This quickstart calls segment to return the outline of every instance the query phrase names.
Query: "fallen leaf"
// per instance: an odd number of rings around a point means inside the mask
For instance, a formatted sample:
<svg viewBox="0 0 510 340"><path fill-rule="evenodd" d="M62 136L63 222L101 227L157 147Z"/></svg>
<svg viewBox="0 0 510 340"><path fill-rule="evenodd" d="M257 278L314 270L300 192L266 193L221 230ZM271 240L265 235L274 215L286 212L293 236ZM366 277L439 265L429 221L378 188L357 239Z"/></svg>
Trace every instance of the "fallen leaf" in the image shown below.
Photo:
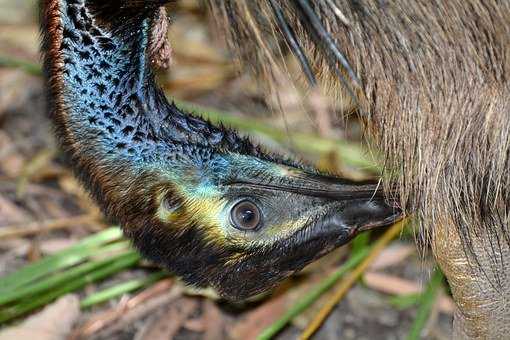
<svg viewBox="0 0 510 340"><path fill-rule="evenodd" d="M106 338L118 330L138 319L168 303L175 300L181 293L179 288L173 286L173 279L166 279L159 282L130 298L125 297L121 299L119 303L112 308L97 314L92 317L82 326L75 330L69 340L86 339L99 332L100 337Z"/></svg>
<svg viewBox="0 0 510 340"><path fill-rule="evenodd" d="M224 320L222 316L221 312L217 306L213 301L209 300L205 300L203 307L203 315L205 330L203 340L210 340L223 339L224 337L223 333L224 329Z"/></svg>
<svg viewBox="0 0 510 340"><path fill-rule="evenodd" d="M41 252L46 255L50 255L58 252L70 247L71 246L75 244L76 244L77 240L75 239L63 238L56 238L40 242L39 247Z"/></svg>
<svg viewBox="0 0 510 340"><path fill-rule="evenodd" d="M19 325L6 329L0 333L0 340L17 340L26 339L49 340L63 340L67 339L73 326L80 314L79 301L77 295L67 295L62 297L52 304L47 306L39 313L30 317Z"/></svg>
<svg viewBox="0 0 510 340"><path fill-rule="evenodd" d="M24 211L11 201L2 195L0 193L0 217L1 215L0 223L0 227L3 227L9 224L22 223L27 221L27 213Z"/></svg>
<svg viewBox="0 0 510 340"><path fill-rule="evenodd" d="M264 329L270 325L282 315L286 310L286 295L280 295L264 303L260 306L252 311L248 312L240 321L229 330L230 338L248 340L255 339L262 331Z"/></svg>
<svg viewBox="0 0 510 340"><path fill-rule="evenodd" d="M398 295L407 295L419 293L423 292L423 286L417 282L404 279L394 276L381 273L371 272L366 272L363 277L363 281L366 286L370 288L387 294ZM452 299L443 293L439 297L438 307L441 312L448 314L453 314L455 307Z"/></svg>
<svg viewBox="0 0 510 340"><path fill-rule="evenodd" d="M373 270L378 269L378 270L392 266L402 262L408 257L416 251L416 247L412 245L396 242L385 249L381 253L371 265L369 268Z"/></svg>
<svg viewBox="0 0 510 340"><path fill-rule="evenodd" d="M363 282L369 287L376 290L389 294L407 295L419 293L422 291L422 285L416 282L400 278L400 277L385 274L381 273L371 272L366 272L363 277Z"/></svg>
<svg viewBox="0 0 510 340"><path fill-rule="evenodd" d="M153 319L148 321L135 337L134 340L166 340L171 339L176 335L190 315L197 309L198 303L195 299L185 298L181 298L168 306L164 312L159 314Z"/></svg>

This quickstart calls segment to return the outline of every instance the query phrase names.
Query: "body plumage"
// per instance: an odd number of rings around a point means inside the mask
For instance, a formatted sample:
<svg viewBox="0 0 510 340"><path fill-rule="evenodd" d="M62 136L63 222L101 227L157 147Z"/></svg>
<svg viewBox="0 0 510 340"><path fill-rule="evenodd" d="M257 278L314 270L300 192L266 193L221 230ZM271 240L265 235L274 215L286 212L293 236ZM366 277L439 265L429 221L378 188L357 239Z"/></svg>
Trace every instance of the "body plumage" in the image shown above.
<svg viewBox="0 0 510 340"><path fill-rule="evenodd" d="M423 1L394 0L390 1L320 0L277 1L273 0L248 1L210 1L216 17L223 23L232 48L238 53L238 57L266 74L270 73L281 53L282 41L298 57L307 81L320 83L347 106L360 113L374 142L385 154L386 176L397 182L402 206L420 216L424 240L432 245L435 256L447 276L458 306L455 338L507 338L509 329L510 269L510 83L510 1Z"/></svg>

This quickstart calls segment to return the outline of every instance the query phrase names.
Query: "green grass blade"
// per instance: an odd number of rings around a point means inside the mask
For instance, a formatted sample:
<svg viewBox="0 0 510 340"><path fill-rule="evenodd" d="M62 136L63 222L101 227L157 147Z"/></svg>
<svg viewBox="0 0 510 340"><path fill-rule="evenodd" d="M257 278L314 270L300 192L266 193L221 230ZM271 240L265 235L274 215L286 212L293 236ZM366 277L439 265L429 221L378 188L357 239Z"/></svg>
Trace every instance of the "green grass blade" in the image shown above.
<svg viewBox="0 0 510 340"><path fill-rule="evenodd" d="M365 248L369 246L371 231L367 231L358 235L351 243L351 254L355 254L359 252L359 251L363 251Z"/></svg>
<svg viewBox="0 0 510 340"><path fill-rule="evenodd" d="M369 254L370 248L366 247L362 249L359 249L357 253L353 254L343 265L327 278L321 282L308 293L304 296L294 305L280 318L261 333L257 338L259 340L267 340L272 338L278 334L290 321L309 307L323 294L334 286L341 277L354 268Z"/></svg>
<svg viewBox="0 0 510 340"><path fill-rule="evenodd" d="M138 263L140 259L140 255L134 251L129 253L116 256L111 258L111 263L85 275L83 275L76 279L68 283L50 291L43 295L29 299L11 307L0 309L0 323L6 322L51 302L61 296L81 288L90 283L95 282L104 278L110 276L134 265Z"/></svg>
<svg viewBox="0 0 510 340"><path fill-rule="evenodd" d="M113 227L86 238L75 245L53 255L46 257L39 261L28 265L15 272L0 278L0 295L7 293L32 281L66 267L74 265L80 262L85 258L97 252L98 247L119 239L123 236L120 228Z"/></svg>
<svg viewBox="0 0 510 340"><path fill-rule="evenodd" d="M421 339L421 333L428 319L437 295L441 288L444 277L441 271L436 268L434 274L430 280L427 286L425 291L420 299L420 305L416 317L412 326L409 334L406 340L417 340Z"/></svg>
<svg viewBox="0 0 510 340"><path fill-rule="evenodd" d="M129 242L118 242L102 248L95 251L94 256L103 259L95 260L90 260L69 269L41 278L33 283L22 286L5 293L0 296L0 306L18 300L25 298L29 296L33 296L53 288L57 288L63 284L97 269L112 262L112 258L103 258L107 255L121 251L123 254L134 251L129 249Z"/></svg>
<svg viewBox="0 0 510 340"><path fill-rule="evenodd" d="M400 310L402 310L407 309L416 305L420 303L421 294L419 293L411 293L413 294L401 295L393 296L389 299L389 303L396 308Z"/></svg>
<svg viewBox="0 0 510 340"><path fill-rule="evenodd" d="M161 271L161 272L154 273L146 277L141 278L128 281L95 293L88 296L80 302L80 306L82 309L91 307L91 306L99 304L127 293L146 287L164 278L169 276L169 273Z"/></svg>

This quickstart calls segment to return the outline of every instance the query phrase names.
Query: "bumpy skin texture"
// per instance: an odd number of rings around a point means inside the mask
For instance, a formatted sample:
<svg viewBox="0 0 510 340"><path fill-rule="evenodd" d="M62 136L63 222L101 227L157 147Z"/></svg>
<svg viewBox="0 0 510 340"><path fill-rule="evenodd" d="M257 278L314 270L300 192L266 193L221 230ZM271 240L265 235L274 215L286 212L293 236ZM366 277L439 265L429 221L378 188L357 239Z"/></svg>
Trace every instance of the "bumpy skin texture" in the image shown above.
<svg viewBox="0 0 510 340"><path fill-rule="evenodd" d="M292 46L292 34L305 52L311 70L337 96L362 114L376 143L386 154L387 175L397 180L402 206L416 212L422 221L424 238L432 244L439 263L447 275L459 308L456 338L464 337L482 339L508 338L510 319L508 288L510 276L508 247L510 243L510 86L508 80L510 67L510 2L493 0L412 1L306 0L286 1L268 0L246 1L225 0L210 2L218 18L223 18L229 39L241 58L246 59L260 70L270 68L279 54L272 39L285 40ZM328 35L349 63L355 76L351 76L324 33ZM275 8L279 6L292 33L288 34ZM355 98L347 93L338 75L343 77ZM299 57L299 49L291 48ZM316 21L322 23L322 32Z"/></svg>
<svg viewBox="0 0 510 340"><path fill-rule="evenodd" d="M510 313L510 281L506 279L510 271L509 264L510 252L508 243L502 242L497 246L489 244L489 240L483 240L481 237L473 240L473 250L477 257L478 264L467 258L459 236L456 232L455 225L448 225L445 220L444 228L438 229L433 245L436 258L448 279L454 298L458 305L454 318L454 339L508 339L510 335L510 325L508 321ZM495 254L486 250L493 247ZM493 256L498 256L496 261Z"/></svg>
<svg viewBox="0 0 510 340"><path fill-rule="evenodd" d="M106 216L119 221L125 233L146 257L165 266L191 284L201 287L212 286L223 296L234 299L242 299L266 290L315 259L348 241L362 230L390 224L400 216L400 211L387 204L377 183L354 183L322 175L295 162L270 155L229 129L214 126L203 120L183 112L167 101L163 93L155 84L152 65L163 63L167 56L165 44L160 41L161 31L165 31L161 6L166 1L118 0L42 0L42 16L43 48L50 103L50 111L63 147L75 171L103 209ZM263 218L255 230L246 230L234 226L229 213L238 202L246 199L259 208Z"/></svg>

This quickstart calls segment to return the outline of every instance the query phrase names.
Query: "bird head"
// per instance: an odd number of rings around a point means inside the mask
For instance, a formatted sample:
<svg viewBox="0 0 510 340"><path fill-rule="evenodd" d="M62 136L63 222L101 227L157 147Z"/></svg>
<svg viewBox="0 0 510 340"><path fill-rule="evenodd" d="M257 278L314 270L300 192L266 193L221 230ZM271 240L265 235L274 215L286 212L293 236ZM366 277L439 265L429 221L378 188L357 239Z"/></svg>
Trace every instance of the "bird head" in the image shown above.
<svg viewBox="0 0 510 340"><path fill-rule="evenodd" d="M159 263L163 263L186 282L199 287L214 287L221 296L237 300L246 298L266 290L311 262L338 247L345 244L362 231L391 224L400 218L401 211L386 201L377 183L359 183L324 175L295 164L264 155L259 151L254 154L247 153L217 152L195 149L194 158L171 166L163 180L149 182L157 185L141 184L155 198L148 211L149 219L127 218L126 224L134 226L125 228L145 255ZM160 167L158 178L163 173Z"/></svg>

